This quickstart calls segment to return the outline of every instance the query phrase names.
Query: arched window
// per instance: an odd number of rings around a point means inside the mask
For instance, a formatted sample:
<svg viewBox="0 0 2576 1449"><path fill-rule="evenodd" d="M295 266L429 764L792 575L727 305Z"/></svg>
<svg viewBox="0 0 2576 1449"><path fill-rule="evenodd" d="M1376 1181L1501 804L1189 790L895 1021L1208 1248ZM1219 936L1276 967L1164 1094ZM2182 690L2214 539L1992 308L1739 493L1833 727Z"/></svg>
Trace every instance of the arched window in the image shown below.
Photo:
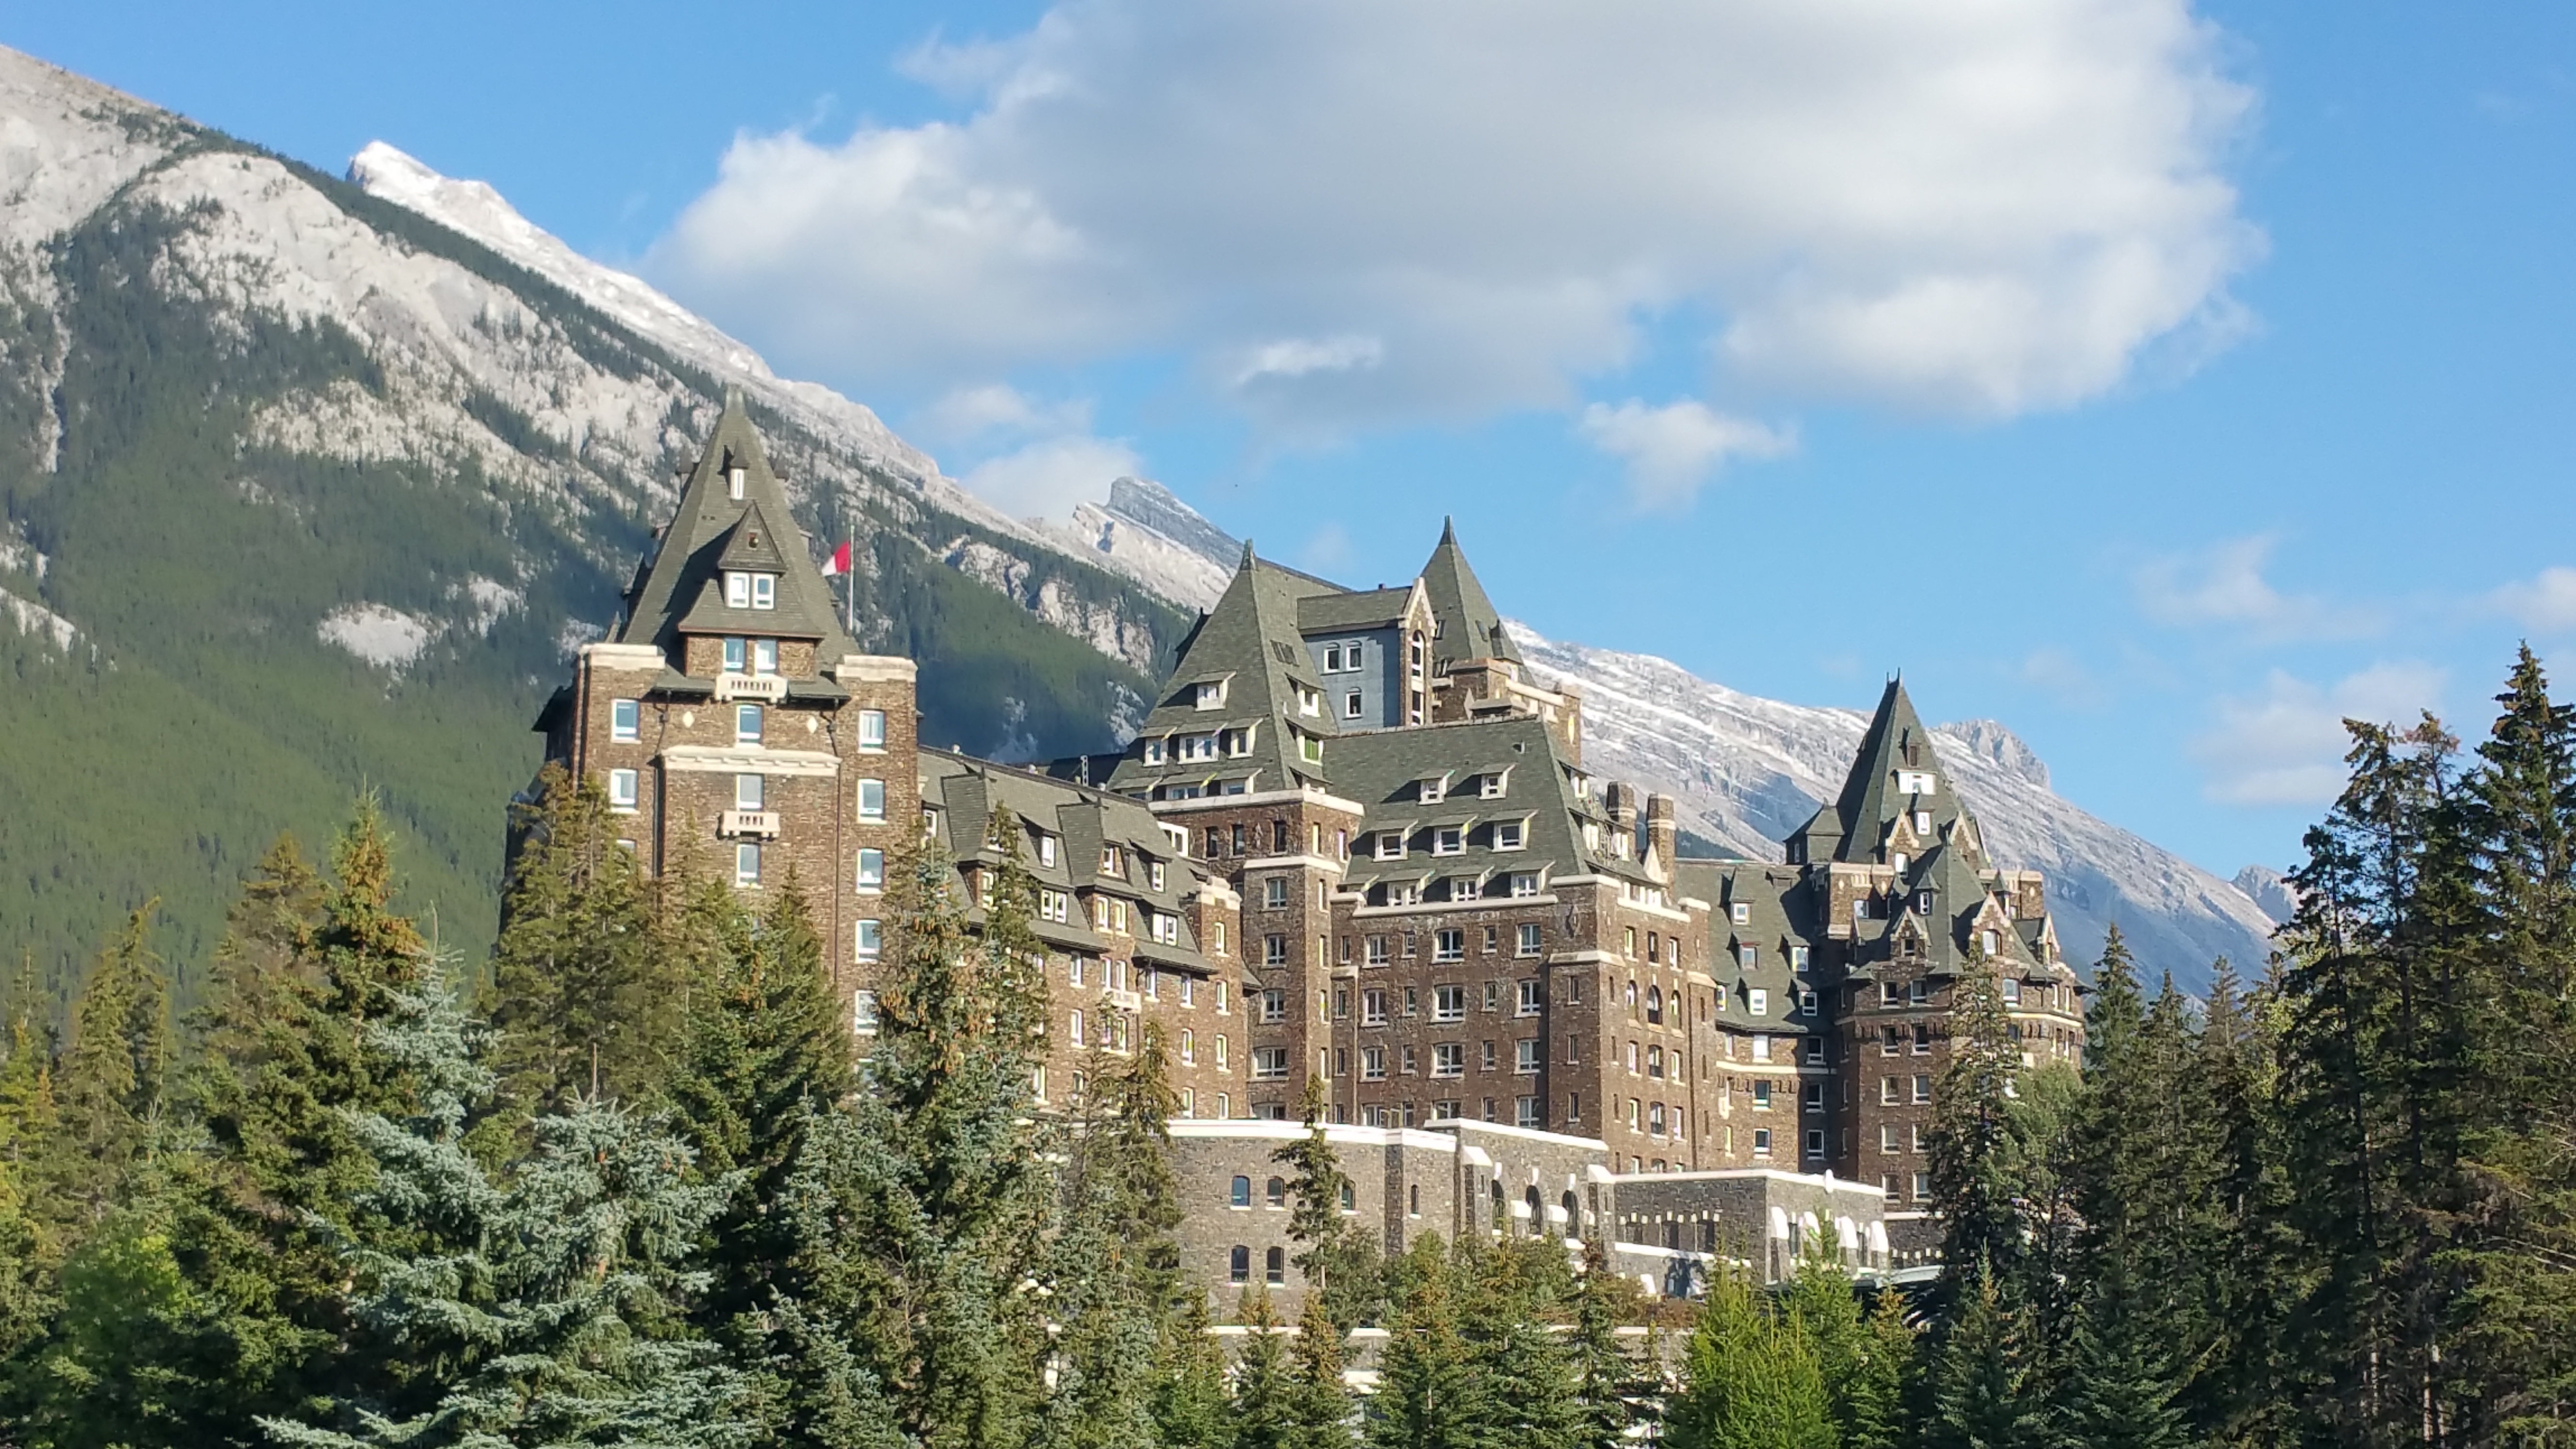
<svg viewBox="0 0 2576 1449"><path fill-rule="evenodd" d="M1268 1206L1275 1209L1285 1207L1286 1188L1283 1179L1275 1176L1268 1179L1265 1185L1265 1199Z"/></svg>
<svg viewBox="0 0 2576 1449"><path fill-rule="evenodd" d="M1282 1286L1284 1282L1285 1257L1283 1248L1274 1245L1265 1251L1265 1282L1271 1286Z"/></svg>
<svg viewBox="0 0 2576 1449"><path fill-rule="evenodd" d="M1663 1019L1663 996L1659 987L1649 986L1647 993L1647 1003L1646 1014L1648 1022L1659 1025Z"/></svg>
<svg viewBox="0 0 2576 1449"><path fill-rule="evenodd" d="M1531 1220L1533 1232L1539 1231L1543 1220L1542 1198L1539 1187L1532 1185L1525 1190L1525 1204Z"/></svg>
<svg viewBox="0 0 2576 1449"><path fill-rule="evenodd" d="M1232 1178L1230 1190L1230 1206L1237 1208L1249 1208L1251 1204L1251 1189L1249 1176L1237 1175Z"/></svg>
<svg viewBox="0 0 2576 1449"><path fill-rule="evenodd" d="M1250 1248L1244 1245L1235 1245L1230 1249L1229 1262L1230 1281L1235 1284L1247 1284L1250 1280Z"/></svg>
<svg viewBox="0 0 2576 1449"><path fill-rule="evenodd" d="M1567 1190L1561 1197L1561 1207L1565 1215L1567 1235L1575 1235L1580 1224L1578 1199L1572 1190Z"/></svg>
<svg viewBox="0 0 2576 1449"><path fill-rule="evenodd" d="M1418 1184L1408 1185L1408 1215L1419 1217L1421 1211L1420 1202L1420 1190Z"/></svg>

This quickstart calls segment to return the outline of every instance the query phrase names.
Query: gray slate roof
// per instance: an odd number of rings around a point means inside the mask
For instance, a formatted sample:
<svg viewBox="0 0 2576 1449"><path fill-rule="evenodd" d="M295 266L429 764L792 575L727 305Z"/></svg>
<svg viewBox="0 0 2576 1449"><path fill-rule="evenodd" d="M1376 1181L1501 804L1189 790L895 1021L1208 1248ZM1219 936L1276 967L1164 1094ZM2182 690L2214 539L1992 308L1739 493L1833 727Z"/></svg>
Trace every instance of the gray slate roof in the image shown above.
<svg viewBox="0 0 2576 1449"><path fill-rule="evenodd" d="M1469 658L1492 657L1520 664L1522 658L1501 625L1501 619L1458 546L1451 521L1444 519L1443 534L1420 574L1435 618L1440 626L1431 650L1434 674Z"/></svg>
<svg viewBox="0 0 2576 1449"><path fill-rule="evenodd" d="M672 517L627 595L624 623L610 642L654 644L672 652L683 633L722 633L815 640L823 665L861 651L841 627L837 605L792 523L794 511L770 465L739 390L728 387L724 408L684 486ZM779 573L775 609L734 609L725 605L720 574L732 559L735 566ZM737 465L746 471L743 501L730 499L726 472Z"/></svg>

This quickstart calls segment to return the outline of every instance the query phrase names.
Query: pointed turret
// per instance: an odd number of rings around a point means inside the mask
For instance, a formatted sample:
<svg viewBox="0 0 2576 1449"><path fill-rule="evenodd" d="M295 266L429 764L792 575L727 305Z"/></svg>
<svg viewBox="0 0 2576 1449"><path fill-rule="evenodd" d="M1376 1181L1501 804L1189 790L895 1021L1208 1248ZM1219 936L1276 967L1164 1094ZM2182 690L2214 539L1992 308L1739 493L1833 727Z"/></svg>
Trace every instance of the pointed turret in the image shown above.
<svg viewBox="0 0 2576 1449"><path fill-rule="evenodd" d="M1336 733L1335 716L1323 708L1321 679L1299 633L1300 603L1309 595L1337 592L1330 585L1259 560L1247 541L1241 566L1224 594L1199 622L1136 741L1110 775L1111 789L1148 799L1293 787L1326 778L1317 741Z"/></svg>
<svg viewBox="0 0 2576 1449"><path fill-rule="evenodd" d="M1922 844L1945 842L1973 857L1976 853L1972 837L1951 842L1952 828L1963 813L1951 781L1943 771L1931 738L1910 701L1900 676L1889 681L1835 805L1804 830L1808 860L1821 859L1819 831L1835 832L1830 858L1848 862L1883 861L1889 837L1900 818L1906 818L1909 832Z"/></svg>
<svg viewBox="0 0 2576 1449"><path fill-rule="evenodd" d="M1497 658L1517 664L1523 661L1501 625L1500 617L1463 554L1455 535L1453 521L1444 518L1443 534L1420 574L1438 627L1432 650L1435 672L1443 672L1456 663L1475 658Z"/></svg>
<svg viewBox="0 0 2576 1449"><path fill-rule="evenodd" d="M683 485L678 505L626 602L625 620L611 642L657 645L679 663L678 640L682 634L724 634L814 641L818 660L826 663L861 651L842 629L832 595L792 525L793 513L738 388L728 387L721 415ZM740 590L729 590L728 577L743 579Z"/></svg>

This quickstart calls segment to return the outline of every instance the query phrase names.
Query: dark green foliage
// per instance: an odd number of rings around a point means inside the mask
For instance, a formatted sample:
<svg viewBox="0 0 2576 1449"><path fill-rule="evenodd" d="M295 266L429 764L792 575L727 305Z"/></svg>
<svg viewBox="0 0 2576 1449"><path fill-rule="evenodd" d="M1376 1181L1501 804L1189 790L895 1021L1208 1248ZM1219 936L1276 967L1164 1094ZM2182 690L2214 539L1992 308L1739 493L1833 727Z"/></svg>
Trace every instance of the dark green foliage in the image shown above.
<svg viewBox="0 0 2576 1449"><path fill-rule="evenodd" d="M1829 1396L1816 1349L1798 1315L1764 1301L1754 1286L1730 1271L1712 1279L1685 1354L1682 1386L1668 1410L1663 1434L1680 1449L1830 1449L1837 1443Z"/></svg>
<svg viewBox="0 0 2576 1449"><path fill-rule="evenodd" d="M1601 1238L1597 1233L1585 1241L1583 1269L1575 1281L1569 1337L1583 1417L1574 1440L1589 1449L1608 1449L1621 1443L1636 1415L1630 1400L1644 1396L1647 1385L1639 1382L1649 1370L1620 1345L1617 1330L1624 1321L1637 1316L1639 1292L1634 1284L1613 1269Z"/></svg>
<svg viewBox="0 0 2576 1449"><path fill-rule="evenodd" d="M1158 1440L1167 1449L1221 1449L1232 1442L1232 1424L1222 1349L1211 1334L1205 1294L1192 1290L1176 1312L1164 1320L1157 1346L1153 1412Z"/></svg>
<svg viewBox="0 0 2576 1449"><path fill-rule="evenodd" d="M1387 1340L1381 1352L1378 1389L1367 1405L1366 1442L1378 1449L1469 1449L1480 1444L1480 1431L1492 1418L1491 1387L1478 1372L1461 1331L1457 1289L1446 1247L1436 1235L1424 1234L1409 1246L1392 1268Z"/></svg>
<svg viewBox="0 0 2576 1449"><path fill-rule="evenodd" d="M538 496L465 460L342 458L275 445L259 417L309 418L330 397L405 407L404 363L332 324L236 313L186 259L219 219L211 201L174 212L135 189L32 258L42 283L0 265L0 537L24 536L49 566L0 564L0 585L77 623L72 647L0 624L0 921L0 940L33 948L59 1016L90 950L137 901L159 894L176 1009L199 1007L233 884L283 829L317 839L352 793L371 785L412 842L403 899L468 961L491 943L503 865L496 804L529 779L538 755L528 723L561 673L566 621L606 622L659 506L662 464L576 454L509 404L476 390L466 412L562 489ZM1081 561L1039 555L1005 594L946 563L957 542L1028 552L891 479L872 480L893 495L858 500L869 568L860 582L859 623L873 646L922 659L925 738L1029 757L1111 748L1107 718L1151 681L1030 615L1041 592L1069 607L1112 612L1167 652L1190 622L1180 611ZM534 310L523 340L675 394L674 437L692 433L721 387L547 282L406 209L288 161L297 178L382 235L509 288ZM326 614L361 600L451 624L400 672L362 662L316 634ZM468 628L459 592L473 579L504 581L523 596L518 607ZM791 418L755 409L774 458L794 470L820 446ZM814 489L799 523L819 538L834 530L835 501ZM190 126L181 153L256 149Z"/></svg>
<svg viewBox="0 0 2576 1449"><path fill-rule="evenodd" d="M57 1120L41 1173L46 1210L75 1231L105 1221L127 1195L156 1147L170 1064L170 1034L166 984L148 940L153 904L131 914L125 928L96 962L74 1007L72 1029L54 1088Z"/></svg>
<svg viewBox="0 0 2576 1449"><path fill-rule="evenodd" d="M1786 1308L1815 1359L1837 1445L1845 1449L1891 1449L1899 1441L1901 1383L1913 1353L1913 1334L1903 1323L1901 1304L1890 1298L1865 1317L1854 1285L1822 1230L1801 1258L1786 1295Z"/></svg>
<svg viewBox="0 0 2576 1449"><path fill-rule="evenodd" d="M1304 1283L1320 1288L1327 1317L1344 1336L1361 1323L1375 1317L1386 1296L1380 1267L1385 1257L1374 1236L1343 1213L1343 1203L1352 1186L1325 1137L1320 1080L1309 1077L1303 1107L1306 1136L1274 1151L1273 1160L1291 1169L1287 1185L1292 1205L1288 1234L1299 1247L1291 1260Z"/></svg>
<svg viewBox="0 0 2576 1449"><path fill-rule="evenodd" d="M2005 1301L1995 1275L1982 1264L1955 1276L1958 1284L1956 1305L1937 1339L1928 1373L1932 1414L1922 1436L1927 1449L2047 1449L2051 1444L2047 1386L2033 1374L2024 1323Z"/></svg>
<svg viewBox="0 0 2576 1449"><path fill-rule="evenodd" d="M604 793L595 780L577 781L556 765L541 774L536 804L517 808L513 828L522 842L513 864L484 1008L501 1037L496 1063L506 1097L528 1113L554 1112L580 1095L638 1102L650 1096L668 1071L690 996L684 956L666 945L655 926L652 892L631 851L618 845Z"/></svg>
<svg viewBox="0 0 2576 1449"><path fill-rule="evenodd" d="M1947 1029L1950 1053L1936 1084L1934 1123L1928 1141L1934 1197L1943 1215L1945 1287L1955 1294L1965 1275L1985 1270L2007 1279L2018 1271L2026 1244L2011 1163L2011 1089L2019 1068L2019 1050L1996 986L1987 971L1964 972L1954 983Z"/></svg>
<svg viewBox="0 0 2576 1449"><path fill-rule="evenodd" d="M1299 1439L1297 1383L1266 1288L1256 1285L1243 1294L1236 1321L1245 1330L1233 1370L1231 1443L1234 1449L1290 1449Z"/></svg>

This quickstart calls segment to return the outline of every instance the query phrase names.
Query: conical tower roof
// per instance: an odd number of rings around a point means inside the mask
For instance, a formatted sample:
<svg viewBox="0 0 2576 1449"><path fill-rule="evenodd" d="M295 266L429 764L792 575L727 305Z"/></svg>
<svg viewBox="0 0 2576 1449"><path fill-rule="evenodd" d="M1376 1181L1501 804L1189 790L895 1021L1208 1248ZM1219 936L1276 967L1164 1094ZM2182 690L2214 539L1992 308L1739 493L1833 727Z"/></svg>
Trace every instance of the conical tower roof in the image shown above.
<svg viewBox="0 0 2576 1449"><path fill-rule="evenodd" d="M1435 672L1473 658L1499 658L1516 664L1523 661L1501 625L1500 617L1457 543L1452 520L1444 519L1443 533L1420 575L1439 630L1431 650Z"/></svg>
<svg viewBox="0 0 2576 1449"><path fill-rule="evenodd" d="M1963 812L1951 780L1943 771L1931 738L1909 699L1900 675L1888 683L1832 811L1832 826L1839 831L1832 858L1848 862L1875 861L1894 821L1909 811L1931 815L1930 839L1949 840L1951 826Z"/></svg>
<svg viewBox="0 0 2576 1449"><path fill-rule="evenodd" d="M722 411L684 485L672 517L628 597L625 621L612 643L652 643L670 652L682 633L726 633L815 640L818 659L826 663L861 651L841 626L834 599L792 523L793 511L738 389L728 387ZM728 606L720 575L730 569L777 575L774 608L757 610ZM743 474L739 498L731 482L736 468Z"/></svg>

